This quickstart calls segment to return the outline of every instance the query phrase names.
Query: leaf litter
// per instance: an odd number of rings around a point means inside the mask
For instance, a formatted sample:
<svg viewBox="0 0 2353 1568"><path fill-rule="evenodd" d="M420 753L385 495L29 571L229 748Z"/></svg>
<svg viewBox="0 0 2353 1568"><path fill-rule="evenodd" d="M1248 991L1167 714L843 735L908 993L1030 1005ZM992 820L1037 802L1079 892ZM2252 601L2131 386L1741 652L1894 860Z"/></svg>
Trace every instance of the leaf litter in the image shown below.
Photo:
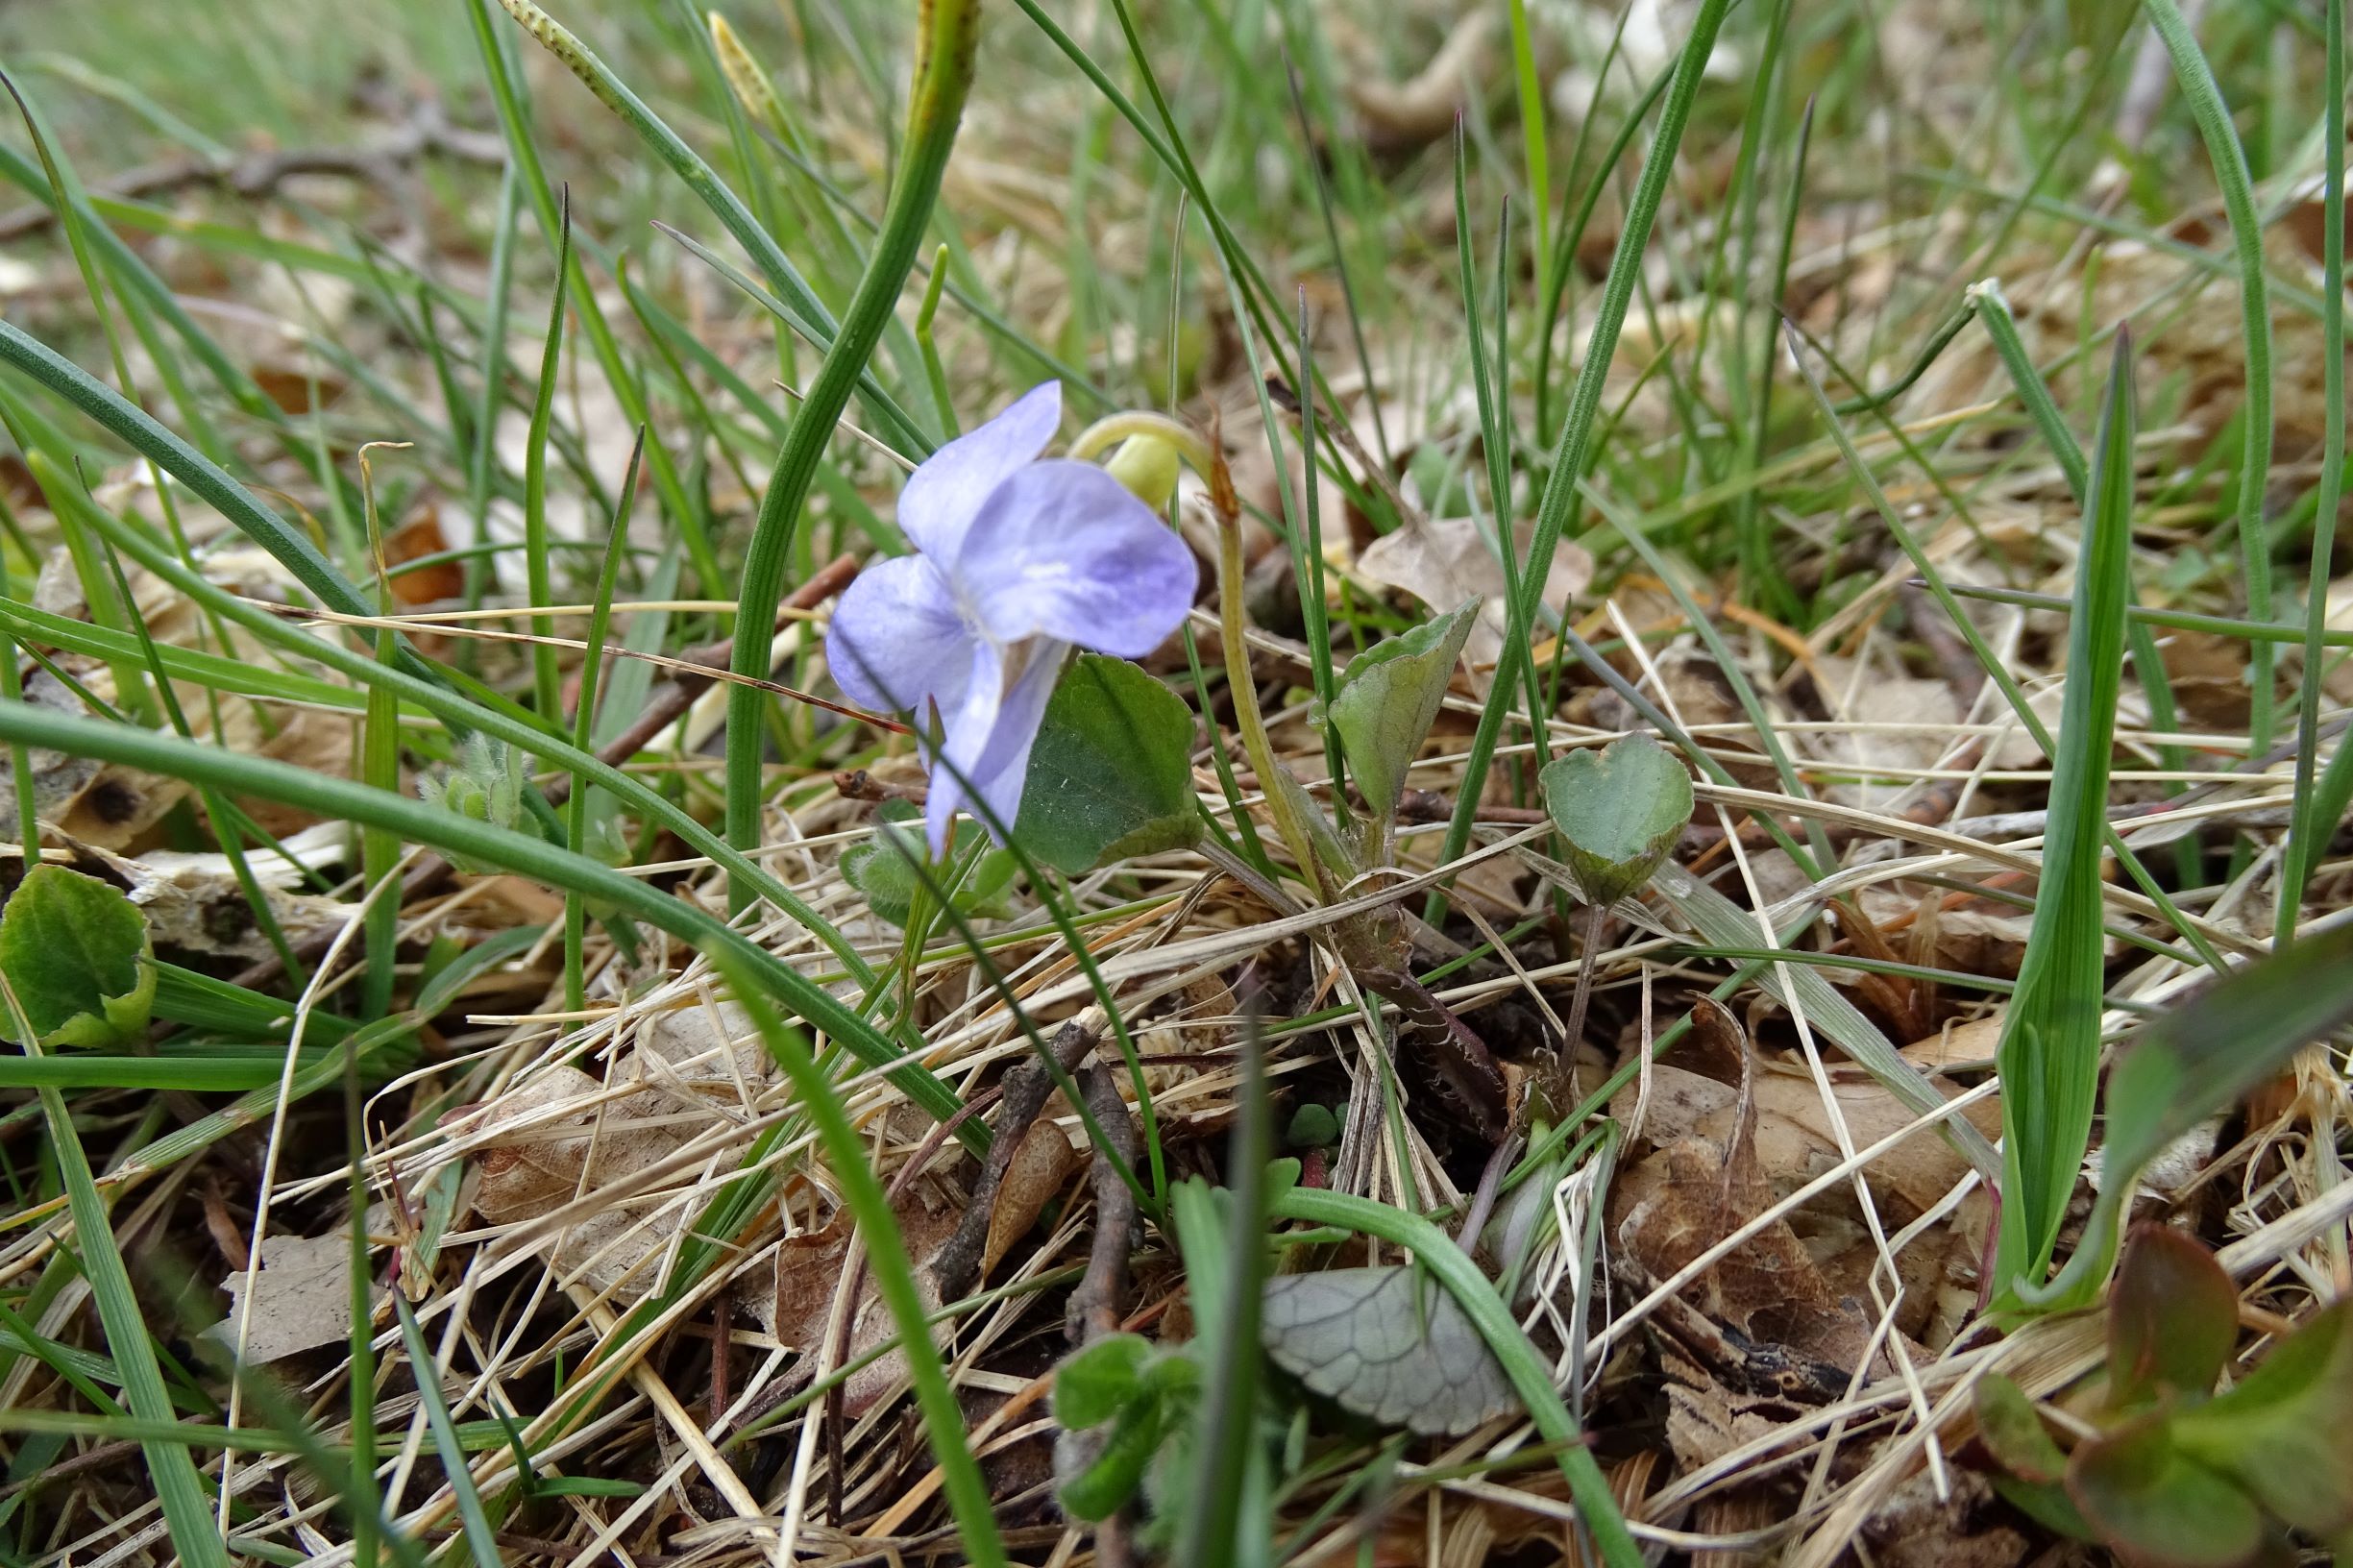
<svg viewBox="0 0 2353 1568"><path fill-rule="evenodd" d="M1513 1089L1507 1123L1397 1069L1411 1028L1335 955L1333 928L1380 906L1376 881L1319 908L1269 886L1249 843L1277 841L1216 665L1233 655L1200 619L1145 660L1183 699L1185 733L1065 752L1075 783L1170 749L1191 768L1139 838L1089 823L1053 847L1087 950L1134 1034L1132 1069L1111 1032L1069 1066L1140 1181L1154 1183L1136 1084L1150 1090L1155 1159L1229 1182L1245 1014L1271 1020L1266 1076L1286 1106L1329 1108L1295 1179L1451 1219L1478 1202L1490 1156L1520 1178L1478 1238L1632 1522L1712 1561L1875 1559L2010 1567L2064 1533L2002 1489L2003 1472L2065 1489L2078 1428L2117 1368L2082 1320L2040 1319L1998 1337L1980 1312L1995 1217L1977 1150L2002 1128L1988 1076L2025 945L2051 766L1906 591L1912 567L1842 510L1835 455L1810 428L1775 433L1803 467L1764 500L1786 528L1783 569L1816 596L1809 624L1743 599L1735 567L1680 538L1668 556L1729 649L1728 665L1604 532L1559 551L1537 596L1559 707L1546 718L1553 769L1601 771L1628 735L1687 779L1662 713L1731 783L1701 772L1690 821L1615 845L1650 860L1575 930L1595 870L1543 837L1535 767L1498 766L1461 867L1484 922L1406 928L1405 951ZM412 1056L370 1072L365 1171L432 1248L411 1289L447 1323L445 1382L463 1421L514 1423L551 1468L524 1478L496 1448L473 1458L475 1480L520 1509L522 1534L585 1550L625 1537L629 1551L753 1561L782 1538L840 1556L938 1546L939 1478L903 1394L911 1377L854 1222L752 1022L688 953L591 921L583 1007L564 1006L559 903L466 872L408 902L398 949L408 999L510 926L546 925L422 1019ZM1469 401L1382 372L1413 356L1378 343L1349 411L1360 446L1376 419L1401 442L1385 476L1429 509L1380 532L1360 463L1286 472L1261 447L1240 327L1214 310L1192 345L1193 410L1219 409L1261 519L1252 537L1252 618L1277 636L1243 655L1298 796L1319 813L1424 793L1450 808L1470 710L1503 651L1506 579ZM1148 1356L1181 1356L1199 1318L1196 1281L1059 1090L975 1112L1011 1152L983 1199L972 1162L871 1075L845 1082L1008 1531L1040 1556L1098 1552L1102 1536L1072 1529L1051 1502L1065 1346L1142 1338ZM1359 1237L1286 1245L1265 1300L1276 1397L1305 1412L1322 1471L1302 1470L1280 1522L1319 1554L1369 1542L1381 1560L1469 1561L1500 1543L1573 1553L1558 1477L1517 1460L1523 1406L1489 1343L1411 1257ZM905 877L876 886L895 830L836 770L866 767L878 789L922 787L903 753L788 709L779 737L798 751L766 820L792 894L835 920L880 991L792 920L757 938L852 1006L874 994L906 1022L902 1043L978 1104L1093 992L1027 879L949 908L988 943L985 963ZM2079 1184L2062 1220L2064 1249L2101 1224L2153 1216L2216 1262L2234 1385L2298 1342L2338 1390L2342 1078L2324 1047L2230 1085L2233 1105L2207 1104L2151 1068L2110 1068L2152 1111L2129 1127L2131 1180ZM2166 603L2237 613L2212 574L2175 583L2194 527L2213 520L2198 481L2179 479L2228 417L2243 377L2229 286L2163 246L2027 250L2021 324L2052 361L2079 331L2169 311L2145 340L2169 422L2144 431L2136 542ZM2111 804L2163 810L2184 789L2239 818L2190 819L2210 877L2190 912L2239 953L2270 939L2277 764L2249 765L2243 643L2177 627L2160 638L2173 726L2165 727L2141 670L2123 690ZM1947 420L1938 474L1884 476L1954 586L2070 591L2079 525L2047 458L1988 412L1990 360L1968 336L1884 410L1905 429ZM270 943L252 923L222 937L239 883L218 850L165 845L190 793L176 781L37 755L34 796L51 845L106 869L175 960L233 970ZM349 1331L339 1110L292 1108L282 1182L312 1234L260 1241L253 1360L333 1381ZM1892 235L1799 212L1789 306L1841 359L1882 384L1949 301L1927 298ZM2103 868L2102 1034L2125 1050L2207 987L2194 957L2112 864ZM1349 86L1361 135L1391 149L1442 137L1483 57L1484 92L1507 107L1499 21L1417 20L1431 69ZM250 802L309 876L256 855L285 936L341 933L366 894L337 827ZM1326 529L1327 599L1365 714L1311 704L1304 591L1272 527L1312 482ZM348 772L350 714L227 697L224 738ZM1971 617L2054 721L2070 675L2050 612L1970 602ZM1629 453L1686 440L1676 377L1614 376ZM1627 1140L1519 1170L1511 1139L1592 1098ZM1673 300L1634 359L1690 352L1739 321L1734 290ZM2283 314L2282 450L2317 441L2308 318ZM856 513L889 514L892 472L843 453L826 540L865 549ZM1040 331L1082 331L1007 253L975 250L975 277ZM2181 1441L2123 1433L2078 1501L2177 1475ZM401 595L420 638L513 674L447 611L465 575ZM404 1473L397 1507L419 1531L455 1529L462 1490L438 1460ZM632 846L639 870L718 909L723 878L660 834ZM978 107L970 136L1012 165L1061 167L1069 148ZM260 552L199 534L208 576L238 592L296 597ZM627 421L593 368L558 426L600 453ZM296 1505L241 1482L254 1538L331 1546ZM756 364L759 327L691 289L697 330L729 360ZM1444 628L1436 683L1390 691L1374 652ZM365 381L330 371L293 403L356 434ZM135 597L160 644L208 649L213 633L192 604ZM943 342L968 423L1004 388L966 340ZM716 804L696 747L655 739L634 757ZM1664 515L1682 503L1632 462L1594 478ZM398 1364L378 1393L388 1437L415 1408L416 1367ZM1954 39L1952 20L1904 10L1920 71ZM455 495L397 554L443 551L463 530ZM1105 267L1144 273L1140 218L1104 234ZM591 534L601 512L568 483L553 523L558 543ZM187 1201L151 1175L126 1177L143 1224ZM5 1254L16 1279L62 1232L37 1218ZM118 697L110 661L43 649L104 698ZM1353 359L1342 311L1315 328L1320 371ZM1548 640L1556 618L1607 662L1623 691ZM717 495L745 444L730 434L697 453ZM1648 76L1684 22L1644 12ZM1435 846L1401 812L1399 882ZM85 706L45 668L24 667L37 701ZM332 509L292 459L256 459L276 479ZM876 151L830 110L814 125L844 153ZM1560 1038L1569 996L1591 987L1593 1025ZM2341 904L2335 863L2307 897L2313 919ZM258 1195L230 1143L198 1158ZM1775 839L1830 841L1818 877ZM105 505L153 512L138 483L99 489ZM521 468L511 415L496 428L500 470ZM1505 499L1522 558L1532 497ZM494 501L493 541L519 534L520 511ZM1327 725L1343 736L1344 785L1324 762ZM488 584L513 597L523 575L499 556ZM1708 396L1728 396L1712 359L1691 367ZM609 1364L615 1392L567 1403Z"/></svg>

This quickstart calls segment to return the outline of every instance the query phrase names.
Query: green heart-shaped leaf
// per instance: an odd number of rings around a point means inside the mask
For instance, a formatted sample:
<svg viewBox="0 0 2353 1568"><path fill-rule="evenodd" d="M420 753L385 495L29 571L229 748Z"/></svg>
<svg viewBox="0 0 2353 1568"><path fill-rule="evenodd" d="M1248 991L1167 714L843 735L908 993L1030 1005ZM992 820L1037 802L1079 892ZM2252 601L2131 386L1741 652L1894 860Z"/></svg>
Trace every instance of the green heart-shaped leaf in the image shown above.
<svg viewBox="0 0 2353 1568"><path fill-rule="evenodd" d="M1329 707L1318 718L1337 734L1349 768L1369 808L1384 821L1394 816L1409 771L1438 713L1458 658L1481 606L1476 599L1447 615L1383 641L1356 658L1344 672Z"/></svg>
<svg viewBox="0 0 2353 1568"><path fill-rule="evenodd" d="M1189 846L1199 837L1202 824L1189 771L1196 727L1190 710L1172 691L1129 661L1090 653L1079 656L1059 680L1031 753L1014 839L1029 853L1074 876L1116 859Z"/></svg>
<svg viewBox="0 0 2353 1568"><path fill-rule="evenodd" d="M1648 735L1634 733L1599 750L1578 749L1556 759L1544 770L1539 778L1549 811L1568 845L1568 862L1588 903L1610 905L1640 891L1673 848L1695 807L1691 780L1682 763Z"/></svg>
<svg viewBox="0 0 2353 1568"><path fill-rule="evenodd" d="M41 865L29 871L0 914L0 968L38 1042L47 1046L86 1047L127 1044L145 1037L158 980L144 918L124 893L110 884L57 866ZM0 1008L0 1034L21 1043L21 1031L12 1012Z"/></svg>
<svg viewBox="0 0 2353 1568"><path fill-rule="evenodd" d="M877 810L878 829L872 840L845 848L839 862L844 878L867 896L871 913L889 924L903 928L912 915L915 896L922 883L916 867L924 854L918 811L904 800L885 801ZM993 849L983 854L953 894L954 906L963 913L996 916L1006 912L1007 901L999 897L1016 869L1012 855ZM959 858L978 847L986 835L980 824L965 821L958 825L952 851Z"/></svg>

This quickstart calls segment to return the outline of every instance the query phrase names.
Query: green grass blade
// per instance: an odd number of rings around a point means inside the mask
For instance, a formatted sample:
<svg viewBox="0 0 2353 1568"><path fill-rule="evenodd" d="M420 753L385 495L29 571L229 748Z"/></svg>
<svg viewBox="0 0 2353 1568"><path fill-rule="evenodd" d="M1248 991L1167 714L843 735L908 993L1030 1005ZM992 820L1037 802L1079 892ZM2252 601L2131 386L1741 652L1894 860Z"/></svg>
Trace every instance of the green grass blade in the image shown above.
<svg viewBox="0 0 2353 1568"><path fill-rule="evenodd" d="M44 1086L37 1092L79 1243L82 1271L89 1286L107 1342L120 1374L125 1401L138 1421L176 1425L176 1418L140 1307L111 1230L111 1221L64 1098L58 1089ZM141 1440L150 1479L181 1558L195 1568L228 1568L228 1556L188 1449L181 1442L159 1436ZM28 1056L40 1054L36 1032L26 1023L12 992L0 980L0 991Z"/></svg>
<svg viewBox="0 0 2353 1568"><path fill-rule="evenodd" d="M469 1459L442 1388L437 1361L407 1301L396 1293L394 1301L402 1340L411 1364L413 1379L445 1476L454 1497L466 1547L479 1568L497 1568L505 1561L496 1532L471 1472Z"/></svg>
<svg viewBox="0 0 2353 1568"><path fill-rule="evenodd" d="M2264 515L2274 438L2271 334L2261 222L2254 205L2253 185L2243 148L2213 73L2175 0L2143 0L2152 26L2171 59L2176 80L2208 151L2232 234L2239 274L2244 339L2246 392L2243 412L2243 435L2236 512L2249 618L2266 622L2273 618L2269 548ZM2257 644L2250 653L2251 741L2258 751L2269 747L2274 732L2273 657L2269 645ZM2325 89L2333 95L2341 92L2341 80Z"/></svg>
<svg viewBox="0 0 2353 1568"><path fill-rule="evenodd" d="M563 194L559 216L554 286L527 440L525 462L525 561L529 602L536 607L553 602L546 511L547 492L547 453L564 333L567 288L571 272L572 228L569 188ZM551 722L560 720L560 675L556 649L544 641L531 647L535 711ZM555 635L555 623L546 616L532 616L529 623L532 635L544 639Z"/></svg>
<svg viewBox="0 0 2353 1568"><path fill-rule="evenodd" d="M978 0L937 0L925 11L910 99L908 134L886 217L841 330L806 391L762 498L737 590L740 608L731 664L738 675L764 679L769 672L772 626L804 502L833 432L895 308L928 224L975 70ZM740 683L727 694L726 760L726 840L740 849L755 848L762 839L765 694ZM740 877L729 888L732 907L748 905L755 890ZM528 0L502 0L512 8Z"/></svg>
<svg viewBox="0 0 2353 1568"><path fill-rule="evenodd" d="M1438 856L1439 865L1458 859L1464 851L1490 761L1528 650L1538 598L1578 497L1578 484L1590 458L1608 369L1641 270L1641 263L1728 0L1702 0L1675 66L1658 125L1628 209L1539 504L1519 592L1512 598L1502 656L1470 747L1457 804ZM1442 914L1444 897L1434 890L1424 917L1434 923ZM1545 741L1540 730L1534 738L1541 765Z"/></svg>
<svg viewBox="0 0 2353 1568"><path fill-rule="evenodd" d="M2283 851L2275 939L2282 947L2293 941L2304 886L2344 814L2347 792L2353 790L2353 741L2341 739L2325 778L2316 778L2325 628L2333 547L2343 484L2346 435L2344 291L2345 212L2344 0L2325 0L2323 257L2322 297L2324 437L2309 575L2298 710L2294 796L2298 807Z"/></svg>
<svg viewBox="0 0 2353 1568"><path fill-rule="evenodd" d="M2089 1139L2098 1076L2104 964L2102 856L2115 713L2120 687L2132 506L2135 415L2130 337L2120 331L2090 478L2085 539L2076 576L2064 697L2034 918L2019 980L1998 1047L2005 1133L2002 1221L1996 1262L1997 1289L2006 1293L2017 1279L2039 1286L2050 1260Z"/></svg>

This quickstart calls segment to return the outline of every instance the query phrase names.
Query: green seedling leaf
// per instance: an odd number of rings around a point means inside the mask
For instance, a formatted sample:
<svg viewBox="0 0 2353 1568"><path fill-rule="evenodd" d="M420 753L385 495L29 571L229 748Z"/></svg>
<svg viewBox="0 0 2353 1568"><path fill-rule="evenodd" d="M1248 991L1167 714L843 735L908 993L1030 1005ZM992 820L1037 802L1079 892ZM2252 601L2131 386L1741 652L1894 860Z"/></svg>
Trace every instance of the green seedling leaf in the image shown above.
<svg viewBox="0 0 2353 1568"><path fill-rule="evenodd" d="M2115 1256L2121 1210L2148 1161L2215 1112L2235 1104L2281 1069L2295 1053L2353 1018L2353 926L2338 926L2305 936L2289 950L2246 968L2148 1026L2122 1050L2108 1078L2103 1127L2103 1187L2073 1258L2047 1291L2021 1289L2022 1298L2038 1308L2066 1310L2095 1300Z"/></svg>
<svg viewBox="0 0 2353 1568"><path fill-rule="evenodd" d="M26 875L0 914L0 967L40 1045L56 1047L99 1047L127 1044L144 1039L159 980L145 920L124 893L107 882L53 865L39 865ZM24 1044L12 1017L0 1015L12 1041Z"/></svg>
<svg viewBox="0 0 2353 1568"><path fill-rule="evenodd" d="M1189 772L1195 723L1184 700L1135 664L1090 652L1079 656L1060 679L1032 750L1014 838L1033 855L1074 876L1117 859L1185 847L1197 840L1202 824Z"/></svg>
<svg viewBox="0 0 2353 1568"><path fill-rule="evenodd" d="M839 864L846 879L866 895L871 913L887 923L903 929L912 916L914 899L922 883L917 868L924 854L916 809L906 801L891 800L877 808L878 831L873 839L844 850ZM955 908L964 914L995 916L1007 912L1003 894L1017 864L1006 850L992 849L983 854L951 896ZM967 821L959 824L951 853L958 858L978 848L986 834L980 825Z"/></svg>
<svg viewBox="0 0 2353 1568"><path fill-rule="evenodd" d="M2071 615L2067 675L2036 905L2022 968L1997 1050L2004 1116L2002 1219L1994 1275L1998 1292L2015 1306L2018 1286L2042 1286L2088 1144L2097 1089L2105 953L2102 868L2115 719L2120 685L2128 601L2135 410L2129 336L2120 331L2084 511L2084 538Z"/></svg>
<svg viewBox="0 0 2353 1568"><path fill-rule="evenodd" d="M2153 1223L2137 1228L2124 1251L2111 1297L2108 1324L2110 1400L2120 1409L2137 1406L2171 1394L2199 1400L2211 1391L2235 1345L2238 1332L2237 1288L2209 1250L2183 1233Z"/></svg>
<svg viewBox="0 0 2353 1568"><path fill-rule="evenodd" d="M427 803L473 821L510 830L521 826L530 760L522 750L500 740L477 733L467 736L456 762L439 772L420 775L418 782L420 796ZM461 856L451 860L460 870L485 875L497 868Z"/></svg>
<svg viewBox="0 0 2353 1568"><path fill-rule="evenodd" d="M1359 1415L1424 1434L1458 1434L1520 1407L1513 1385L1460 1304L1425 1272L1407 1263L1274 1277L1264 1287L1262 1340L1270 1359L1312 1389Z"/></svg>
<svg viewBox="0 0 2353 1568"><path fill-rule="evenodd" d="M2295 1528L2322 1535L2353 1527L2353 1301L2340 1301L2286 1337L2246 1379L2207 1404L2173 1417L2174 1440L2182 1453L2236 1480L2277 1517Z"/></svg>
<svg viewBox="0 0 2353 1568"><path fill-rule="evenodd" d="M1337 1143L1341 1131L1338 1119L1331 1107L1317 1102L1309 1102L1298 1107L1292 1116L1286 1133L1286 1144L1294 1149L1326 1148Z"/></svg>
<svg viewBox="0 0 2353 1568"><path fill-rule="evenodd" d="M1568 860L1588 904L1610 905L1640 891L1670 853L1695 808L1691 781L1683 764L1648 735L1635 733L1601 748L1573 750L1546 766L1540 777L1547 807L1568 845Z"/></svg>
<svg viewBox="0 0 2353 1568"><path fill-rule="evenodd" d="M1337 734L1349 769L1374 817L1384 823L1393 819L1410 767L1438 714L1462 648L1476 621L1482 603L1475 599L1452 612L1378 644L1353 661L1341 674L1328 710L1317 716L1319 725Z"/></svg>
<svg viewBox="0 0 2353 1568"><path fill-rule="evenodd" d="M1090 1523L1101 1522L1126 1505L1136 1494L1171 1426L1170 1403L1156 1393L1149 1393L1121 1407L1107 1439L1094 1458L1059 1488L1059 1498L1066 1511L1073 1518Z"/></svg>
<svg viewBox="0 0 2353 1568"><path fill-rule="evenodd" d="M1982 1441L1995 1459L2013 1476L2031 1483L2056 1483L2066 1476L2067 1457L2050 1435L2033 1403L2015 1381L1997 1372L1982 1379L1974 1390L1974 1410Z"/></svg>
<svg viewBox="0 0 2353 1568"><path fill-rule="evenodd" d="M2067 1490L2082 1515L2102 1539L2136 1558L2175 1568L2229 1568L2250 1556L2263 1542L2263 1522L2255 1503L2229 1479L2190 1458L2175 1445L2169 1418L2160 1412L2082 1443L2071 1457Z"/></svg>
<svg viewBox="0 0 2353 1568"><path fill-rule="evenodd" d="M1135 1334L1115 1334L1101 1338L1066 1360L1057 1371L1053 1390L1053 1413L1057 1423L1069 1430L1086 1430L1111 1419L1129 1403L1146 1391L1145 1365L1154 1351L1149 1341Z"/></svg>

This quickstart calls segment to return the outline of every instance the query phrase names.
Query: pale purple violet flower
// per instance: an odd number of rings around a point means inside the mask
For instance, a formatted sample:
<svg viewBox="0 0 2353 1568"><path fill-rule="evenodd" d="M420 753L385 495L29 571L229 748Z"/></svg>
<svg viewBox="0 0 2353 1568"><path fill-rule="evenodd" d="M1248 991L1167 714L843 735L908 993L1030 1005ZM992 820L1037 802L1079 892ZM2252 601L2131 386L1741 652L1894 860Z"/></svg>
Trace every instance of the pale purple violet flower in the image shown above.
<svg viewBox="0 0 2353 1568"><path fill-rule="evenodd" d="M1031 749L1065 656L1073 646L1131 659L1150 652L1180 625L1193 600L1198 572L1184 542L1111 475L1091 463L1039 457L1060 424L1061 387L1052 380L1030 391L990 423L943 446L913 473L899 495L897 524L919 553L873 562L846 590L825 644L834 679L852 701L880 710L912 712L930 772L926 832L934 858L944 854L955 814L973 796L1008 829L1018 813ZM935 710L941 732L935 753L931 730Z"/></svg>

